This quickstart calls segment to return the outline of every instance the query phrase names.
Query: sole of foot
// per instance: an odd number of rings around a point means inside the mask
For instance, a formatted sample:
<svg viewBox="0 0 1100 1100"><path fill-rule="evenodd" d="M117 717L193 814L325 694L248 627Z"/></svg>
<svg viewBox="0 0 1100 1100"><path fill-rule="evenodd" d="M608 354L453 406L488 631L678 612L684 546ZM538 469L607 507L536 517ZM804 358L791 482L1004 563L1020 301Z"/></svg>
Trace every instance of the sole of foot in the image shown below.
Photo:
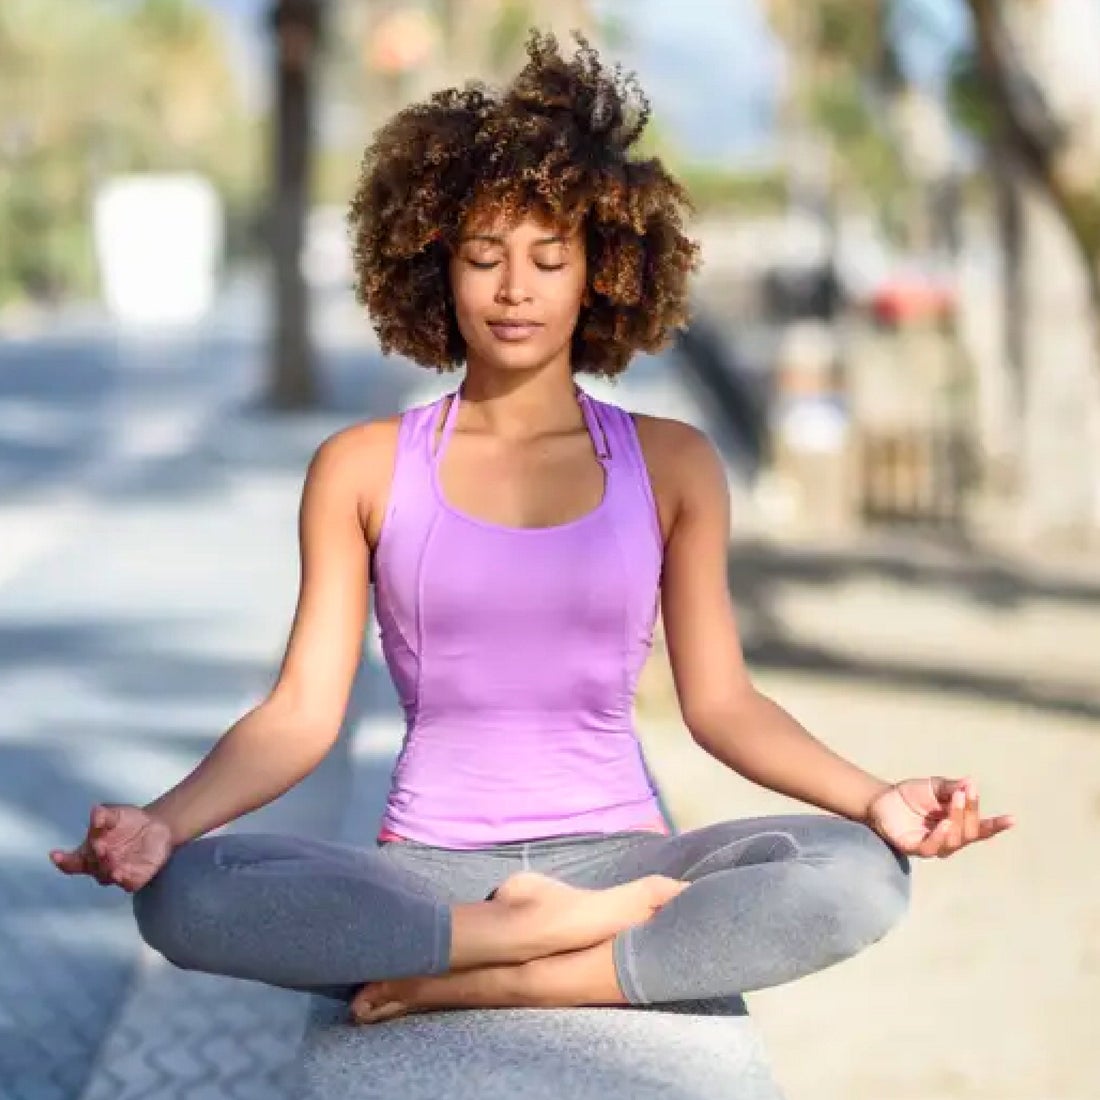
<svg viewBox="0 0 1100 1100"><path fill-rule="evenodd" d="M524 957L516 961L587 947L602 941L626 928L645 921L689 886L687 882L660 875L650 875L611 888L591 889L573 886L537 872L520 872L506 879L496 890L495 901L514 911L517 928L526 929L528 936L522 936Z"/></svg>

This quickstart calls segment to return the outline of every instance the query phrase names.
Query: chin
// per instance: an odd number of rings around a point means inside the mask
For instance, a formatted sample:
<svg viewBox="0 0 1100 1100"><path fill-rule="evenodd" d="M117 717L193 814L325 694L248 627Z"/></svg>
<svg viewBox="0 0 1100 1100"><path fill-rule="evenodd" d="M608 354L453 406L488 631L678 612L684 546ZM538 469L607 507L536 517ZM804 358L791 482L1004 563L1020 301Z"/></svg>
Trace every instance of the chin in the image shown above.
<svg viewBox="0 0 1100 1100"><path fill-rule="evenodd" d="M512 348L494 347L490 349L478 349L478 358L481 362L494 369L504 371L519 371L536 369L543 366L553 358L554 354L544 349L516 345Z"/></svg>

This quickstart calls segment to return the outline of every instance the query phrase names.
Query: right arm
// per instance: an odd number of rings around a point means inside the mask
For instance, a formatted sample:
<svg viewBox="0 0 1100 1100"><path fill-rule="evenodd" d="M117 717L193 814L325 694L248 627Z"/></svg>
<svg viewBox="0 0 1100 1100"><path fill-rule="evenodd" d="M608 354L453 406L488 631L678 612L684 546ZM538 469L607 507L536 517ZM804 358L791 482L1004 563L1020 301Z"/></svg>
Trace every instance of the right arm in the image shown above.
<svg viewBox="0 0 1100 1100"><path fill-rule="evenodd" d="M277 681L266 698L232 725L188 777L143 808L168 826L173 848L275 800L316 768L337 740L361 653L368 609L369 550L366 533L370 476L378 466L368 459L376 424L351 427L325 440L314 454L306 474L299 512L300 580L297 606Z"/></svg>

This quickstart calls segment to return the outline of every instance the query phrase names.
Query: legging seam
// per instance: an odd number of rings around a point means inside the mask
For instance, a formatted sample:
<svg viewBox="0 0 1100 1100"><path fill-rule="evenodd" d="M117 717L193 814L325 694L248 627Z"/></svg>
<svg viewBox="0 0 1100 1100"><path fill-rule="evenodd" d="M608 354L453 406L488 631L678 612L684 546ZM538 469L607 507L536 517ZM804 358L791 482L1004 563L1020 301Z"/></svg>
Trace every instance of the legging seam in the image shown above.
<svg viewBox="0 0 1100 1100"><path fill-rule="evenodd" d="M722 846L707 854L690 866L678 877L683 878L695 874L706 864L739 845L746 845L756 838L750 837L736 840ZM766 853L764 862L768 862L785 840L789 841L795 849L797 859L802 857L802 850L792 835L783 831L776 835L775 841Z"/></svg>
<svg viewBox="0 0 1100 1100"><path fill-rule="evenodd" d="M648 1005L652 1003L643 990L637 973L636 960L632 940L633 928L626 928L614 942L613 955L620 961L619 976L623 994L630 1003L637 1005Z"/></svg>
<svg viewBox="0 0 1100 1100"><path fill-rule="evenodd" d="M449 970L451 927L451 911L449 906L440 904L437 908L434 924L434 934L432 967L431 974L442 974Z"/></svg>

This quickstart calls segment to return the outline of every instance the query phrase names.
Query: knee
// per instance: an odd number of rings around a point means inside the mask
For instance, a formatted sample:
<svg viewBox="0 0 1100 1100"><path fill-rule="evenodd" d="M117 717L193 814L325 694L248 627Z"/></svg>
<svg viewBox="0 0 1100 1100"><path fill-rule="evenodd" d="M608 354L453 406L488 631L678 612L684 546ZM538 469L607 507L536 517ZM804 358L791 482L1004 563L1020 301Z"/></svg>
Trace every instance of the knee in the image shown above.
<svg viewBox="0 0 1100 1100"><path fill-rule="evenodd" d="M832 919L828 923L835 935L838 954L849 955L883 938L903 916L908 909L911 893L910 863L907 857L890 846L870 828L857 822L839 819L826 856L820 863L820 870L828 876Z"/></svg>
<svg viewBox="0 0 1100 1100"><path fill-rule="evenodd" d="M178 847L156 875L132 896L132 906L139 933L144 941L175 965L185 969L192 968L192 949L201 926L220 918L216 910L219 899L216 878L218 869L214 859L215 838L200 838Z"/></svg>

